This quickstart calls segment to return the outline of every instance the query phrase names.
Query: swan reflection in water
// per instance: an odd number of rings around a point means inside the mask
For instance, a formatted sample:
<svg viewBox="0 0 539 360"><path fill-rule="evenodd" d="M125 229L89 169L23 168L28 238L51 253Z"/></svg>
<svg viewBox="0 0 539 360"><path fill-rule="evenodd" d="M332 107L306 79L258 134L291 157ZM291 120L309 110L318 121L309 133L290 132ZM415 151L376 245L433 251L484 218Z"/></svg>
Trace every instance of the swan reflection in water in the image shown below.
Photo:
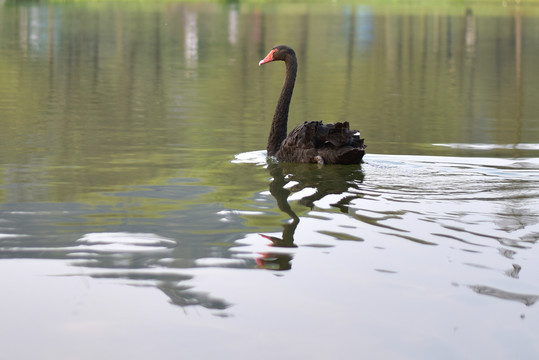
<svg viewBox="0 0 539 360"><path fill-rule="evenodd" d="M190 274L187 269L199 266L199 259L187 259L181 254L182 250L174 239L150 233L106 232L87 233L77 240L74 246L63 248L63 254L78 266L86 268L92 278L121 279L130 285L155 287L164 293L169 299L170 303L181 307L186 313L190 306L202 307L212 311L217 316L228 316L228 309L232 304L206 290L196 287L196 275ZM280 270L291 269L293 254L290 250L297 247L294 242L294 234L301 220L289 203L292 193L298 198L301 190L311 190L299 199L298 203L306 207L305 212L313 208L316 201L330 194L340 195L337 203L330 205L345 213L348 212L348 204L354 199L362 197L360 186L363 180L363 174L359 165L331 165L319 167L315 164L300 164L282 163L267 165L272 179L268 190L276 200L278 208L292 220L283 225L281 237L261 235L272 242L266 250L256 251L258 266L265 269ZM51 255L58 256L61 249L55 248ZM228 262L226 266L246 266Z"/></svg>
<svg viewBox="0 0 539 360"><path fill-rule="evenodd" d="M282 238L260 234L263 237L271 241L271 247L280 248L295 248L294 235L300 219L292 209L288 200L290 195L305 189L311 189L309 194L299 199L298 203L312 210L315 202L330 194L342 195L339 201L330 205L344 213L348 213L350 201L362 197L359 186L363 181L364 175L359 165L343 165L319 166L308 164L278 163L280 164L270 164L268 168L272 178L269 188L271 195L276 199L278 208L290 217L291 221L283 225ZM293 254L280 251L270 251L260 254L263 256L256 260L260 267L273 270L290 270Z"/></svg>

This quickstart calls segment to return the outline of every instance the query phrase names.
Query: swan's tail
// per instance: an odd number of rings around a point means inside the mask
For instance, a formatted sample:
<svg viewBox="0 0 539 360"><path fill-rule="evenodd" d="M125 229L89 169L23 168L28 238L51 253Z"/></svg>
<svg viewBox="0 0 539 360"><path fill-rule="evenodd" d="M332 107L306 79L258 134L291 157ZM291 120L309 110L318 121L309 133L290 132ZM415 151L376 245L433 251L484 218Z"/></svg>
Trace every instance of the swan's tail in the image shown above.
<svg viewBox="0 0 539 360"><path fill-rule="evenodd" d="M323 158L324 163L343 164L354 164L361 163L363 157L365 153L364 139L360 139L360 132L356 130L351 130L348 122L329 124L323 124L320 122L317 127L318 139L318 143L322 145L318 147L318 155Z"/></svg>

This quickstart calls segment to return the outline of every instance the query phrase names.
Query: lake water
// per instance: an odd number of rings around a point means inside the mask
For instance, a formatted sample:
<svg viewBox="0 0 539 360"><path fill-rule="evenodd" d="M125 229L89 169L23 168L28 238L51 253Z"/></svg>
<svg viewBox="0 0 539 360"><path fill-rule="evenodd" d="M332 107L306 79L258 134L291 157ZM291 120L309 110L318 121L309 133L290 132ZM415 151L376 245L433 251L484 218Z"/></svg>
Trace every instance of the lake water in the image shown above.
<svg viewBox="0 0 539 360"><path fill-rule="evenodd" d="M539 73L539 5L508 2L430 5L302 4L82 3L0 2L0 272L1 354L7 359L304 359L535 359L539 357ZM285 72L282 63L257 66L258 61L279 42L295 47L300 67L290 115L291 127L306 120L349 121L366 138L367 153L361 166L321 166L268 163L264 151L272 115Z"/></svg>

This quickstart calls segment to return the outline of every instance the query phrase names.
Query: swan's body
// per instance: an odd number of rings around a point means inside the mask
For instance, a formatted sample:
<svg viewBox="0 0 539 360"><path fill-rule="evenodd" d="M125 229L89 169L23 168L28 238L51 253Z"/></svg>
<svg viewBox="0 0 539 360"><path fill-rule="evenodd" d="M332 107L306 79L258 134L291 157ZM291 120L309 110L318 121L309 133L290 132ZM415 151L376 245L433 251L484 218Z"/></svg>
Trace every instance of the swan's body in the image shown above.
<svg viewBox="0 0 539 360"><path fill-rule="evenodd" d="M268 141L267 150L268 156L274 156L280 161L291 162L333 164L360 164L365 152L364 140L360 138L359 131L351 130L348 122L329 124L324 124L320 121L310 121L298 126L287 135L288 112L296 78L297 68L297 62L294 50L285 45L280 45L273 48L265 58L258 63L260 65L277 60L285 61L286 67L286 74L283 86L276 108Z"/></svg>

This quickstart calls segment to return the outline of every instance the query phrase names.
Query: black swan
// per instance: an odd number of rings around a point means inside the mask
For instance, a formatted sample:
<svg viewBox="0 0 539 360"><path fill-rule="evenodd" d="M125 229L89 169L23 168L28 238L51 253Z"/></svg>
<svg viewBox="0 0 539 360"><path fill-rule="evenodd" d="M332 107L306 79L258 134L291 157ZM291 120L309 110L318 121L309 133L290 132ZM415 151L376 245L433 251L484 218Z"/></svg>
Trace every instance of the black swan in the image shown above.
<svg viewBox="0 0 539 360"><path fill-rule="evenodd" d="M359 131L351 130L348 122L329 124L324 124L320 121L310 121L298 126L287 136L287 126L289 109L297 72L297 59L293 49L285 45L278 45L271 50L266 57L259 62L259 66L277 60L285 61L286 71L285 79L280 96L278 100L274 115L267 146L267 155L276 157L278 161L291 162L329 164L357 164L361 163L365 150L364 140L360 138Z"/></svg>

